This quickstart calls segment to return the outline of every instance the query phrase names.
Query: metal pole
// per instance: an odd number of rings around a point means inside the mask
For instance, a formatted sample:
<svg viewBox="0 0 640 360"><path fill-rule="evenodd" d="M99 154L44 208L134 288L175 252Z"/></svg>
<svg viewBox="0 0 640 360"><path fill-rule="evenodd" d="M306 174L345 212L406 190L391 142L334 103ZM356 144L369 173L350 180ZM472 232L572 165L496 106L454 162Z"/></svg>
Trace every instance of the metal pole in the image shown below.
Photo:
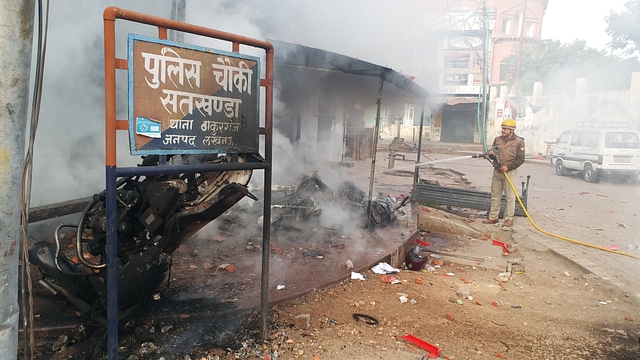
<svg viewBox="0 0 640 360"><path fill-rule="evenodd" d="M381 100L382 96L384 81L383 75L381 75L380 80L379 90L377 98L377 104L376 121L374 130L373 149L371 167L370 179L367 210L368 219L369 219L367 227L370 228L371 222L371 207L373 187L374 182L375 170L375 165L377 154L377 146L379 134Z"/></svg>
<svg viewBox="0 0 640 360"><path fill-rule="evenodd" d="M118 356L118 292L117 242L116 187L117 176L116 129L116 99L115 95L116 79L116 61L115 42L113 38L115 34L115 19L110 19L107 15L108 9L104 9L104 28L105 94L105 148L106 214L106 235L107 239L106 256L107 272L106 279L107 295L107 356L109 360L117 360Z"/></svg>
<svg viewBox="0 0 640 360"><path fill-rule="evenodd" d="M485 0L483 6L483 25L485 34L484 35L483 58L483 69L482 92L482 97L483 101L482 106L482 127L479 131L481 138L484 151L488 150L487 149L486 141L487 113L487 93L488 71L488 51L489 41L490 41L487 23L487 16L486 0Z"/></svg>
<svg viewBox="0 0 640 360"><path fill-rule="evenodd" d="M419 164L421 160L421 156L422 136L423 130L424 108L424 102L423 102L421 111L419 132L418 149L416 164ZM415 188L415 184L418 184L420 168L421 167L417 166L414 169L414 190Z"/></svg>
<svg viewBox="0 0 640 360"><path fill-rule="evenodd" d="M19 314L18 297L18 271L19 241L22 231L20 222L21 212L20 188L25 152L25 139L29 100L29 84L33 35L34 9L34 1L16 0L0 0L0 65L0 103L3 109L0 114L0 178L0 245L4 250L0 258L0 273L1 285L4 290L0 292L0 359L17 359Z"/></svg>
<svg viewBox="0 0 640 360"><path fill-rule="evenodd" d="M273 47L269 47L266 52L265 93L265 160L269 165L264 174L263 235L262 262L261 289L261 307L260 336L262 340L266 340L268 331L268 318L269 302L268 298L269 282L270 230L271 232L271 198L272 176L272 167L273 119L273 71L274 51Z"/></svg>

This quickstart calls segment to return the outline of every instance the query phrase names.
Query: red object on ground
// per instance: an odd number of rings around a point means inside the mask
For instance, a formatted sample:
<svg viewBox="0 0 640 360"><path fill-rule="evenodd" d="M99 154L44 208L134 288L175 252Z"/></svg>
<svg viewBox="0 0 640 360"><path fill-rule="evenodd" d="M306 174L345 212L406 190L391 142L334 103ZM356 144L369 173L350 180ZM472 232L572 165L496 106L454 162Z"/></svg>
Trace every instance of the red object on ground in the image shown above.
<svg viewBox="0 0 640 360"><path fill-rule="evenodd" d="M419 239L417 239L417 243L420 245L425 246L431 246L432 244Z"/></svg>
<svg viewBox="0 0 640 360"><path fill-rule="evenodd" d="M507 244L504 243L500 241L494 239L493 241L492 239L492 244L494 245L501 246L507 254L511 252L507 245Z"/></svg>
<svg viewBox="0 0 640 360"><path fill-rule="evenodd" d="M437 347L425 341L410 334L403 336L396 336L408 341L416 345L429 352L430 353L426 355L430 358L436 358L440 356L441 350Z"/></svg>

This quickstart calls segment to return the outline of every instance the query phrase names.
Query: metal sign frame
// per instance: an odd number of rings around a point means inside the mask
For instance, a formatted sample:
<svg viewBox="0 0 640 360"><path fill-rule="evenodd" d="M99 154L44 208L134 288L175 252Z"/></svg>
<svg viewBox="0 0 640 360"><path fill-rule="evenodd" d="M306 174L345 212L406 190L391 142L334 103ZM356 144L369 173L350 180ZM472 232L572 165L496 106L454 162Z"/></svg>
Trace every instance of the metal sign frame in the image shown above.
<svg viewBox="0 0 640 360"><path fill-rule="evenodd" d="M116 182L118 177L140 175L198 172L209 172L231 170L264 169L264 189L272 189L272 153L273 131L272 127L274 48L272 44L267 41L245 37L230 33L113 7L108 7L103 11L104 37L105 128L105 147L107 230L107 326L107 355L109 360L116 360L118 356L118 305L117 284L118 280L117 257L117 215ZM259 134L264 136L264 161L254 162L201 165L132 167L124 168L117 167L116 130L129 131L129 120L116 120L116 70L128 70L128 59L116 58L116 38L115 23L119 19L157 27L159 39L166 40L169 29L230 42L234 54L240 54L240 45L261 49L266 52L265 78L260 78L259 85L265 88L264 105L265 125L258 130ZM261 294L261 337L265 339L267 330L270 226L268 222L264 222L263 227ZM268 220L271 216L271 191L264 191L263 217Z"/></svg>

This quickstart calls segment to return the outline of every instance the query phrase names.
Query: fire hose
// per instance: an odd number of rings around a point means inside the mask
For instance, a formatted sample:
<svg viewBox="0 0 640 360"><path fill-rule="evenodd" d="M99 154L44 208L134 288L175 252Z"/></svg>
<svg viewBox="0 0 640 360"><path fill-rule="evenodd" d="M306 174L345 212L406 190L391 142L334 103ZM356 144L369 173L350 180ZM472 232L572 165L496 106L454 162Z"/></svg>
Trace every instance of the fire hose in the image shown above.
<svg viewBox="0 0 640 360"><path fill-rule="evenodd" d="M549 236L553 237L576 244L604 251L637 259L640 259L640 256L595 245L576 240L549 232L542 229L536 225L531 217L517 192L515 187L506 172L503 173L523 210L525 215L533 227L540 232ZM491 164L490 154L493 150L495 158L498 158L499 150L498 148L493 148L486 151L488 153L473 155L474 159L480 157L487 159ZM497 170L502 166L501 162L496 165L492 164Z"/></svg>

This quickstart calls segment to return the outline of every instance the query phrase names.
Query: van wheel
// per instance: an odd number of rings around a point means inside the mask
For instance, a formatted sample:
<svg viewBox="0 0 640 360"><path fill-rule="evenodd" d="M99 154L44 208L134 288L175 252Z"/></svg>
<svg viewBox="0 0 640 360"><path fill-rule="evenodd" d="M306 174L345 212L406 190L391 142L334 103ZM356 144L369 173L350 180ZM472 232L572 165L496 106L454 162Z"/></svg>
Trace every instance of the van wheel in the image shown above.
<svg viewBox="0 0 640 360"><path fill-rule="evenodd" d="M590 183L594 183L597 182L599 177L597 172L594 170L590 164L586 164L584 168L583 175L585 181Z"/></svg>
<svg viewBox="0 0 640 360"><path fill-rule="evenodd" d="M562 160L558 160L560 159L556 160L556 174L559 176L563 176L567 174L567 172L563 164Z"/></svg>

